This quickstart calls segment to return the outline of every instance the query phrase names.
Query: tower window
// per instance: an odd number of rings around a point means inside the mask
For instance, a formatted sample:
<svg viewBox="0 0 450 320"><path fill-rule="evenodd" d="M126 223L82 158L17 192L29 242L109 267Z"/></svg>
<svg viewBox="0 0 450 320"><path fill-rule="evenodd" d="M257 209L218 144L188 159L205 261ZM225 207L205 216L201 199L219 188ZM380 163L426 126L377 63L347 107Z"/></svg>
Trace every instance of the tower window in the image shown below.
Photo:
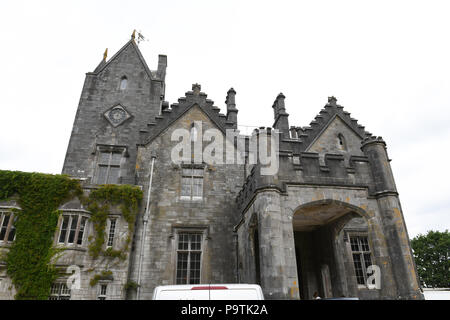
<svg viewBox="0 0 450 320"><path fill-rule="evenodd" d="M118 184L119 182L120 163L122 158L122 154L118 152L100 152L99 156L98 165L97 180L97 184Z"/></svg>
<svg viewBox="0 0 450 320"><path fill-rule="evenodd" d="M127 78L128 77L124 76L121 78L120 85L120 90L125 90L127 87Z"/></svg>
<svg viewBox="0 0 450 320"><path fill-rule="evenodd" d="M342 134L338 134L337 139L337 143L338 149L342 150L346 150L346 144L344 136Z"/></svg>

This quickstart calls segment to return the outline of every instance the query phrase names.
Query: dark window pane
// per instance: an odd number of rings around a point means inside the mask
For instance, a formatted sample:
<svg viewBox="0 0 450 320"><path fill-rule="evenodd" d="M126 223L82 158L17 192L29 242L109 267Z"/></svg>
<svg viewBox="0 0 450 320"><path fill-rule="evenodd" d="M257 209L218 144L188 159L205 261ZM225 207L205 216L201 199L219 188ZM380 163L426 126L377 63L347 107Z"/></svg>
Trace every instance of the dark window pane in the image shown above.
<svg viewBox="0 0 450 320"><path fill-rule="evenodd" d="M191 253L190 266L190 284L198 284L200 281L200 255L202 255L198 252L193 252Z"/></svg>
<svg viewBox="0 0 450 320"><path fill-rule="evenodd" d="M365 267L366 269L372 264L371 262L371 258L370 253L365 253L364 256Z"/></svg>
<svg viewBox="0 0 450 320"><path fill-rule="evenodd" d="M2 223L0 231L0 241L3 241L5 237L7 230L8 225L10 217L10 215L8 214L6 215L4 215L3 223Z"/></svg>
<svg viewBox="0 0 450 320"><path fill-rule="evenodd" d="M10 228L10 230L8 236L8 241L10 242L14 241L15 233L16 232L15 223L17 219L15 218Z"/></svg>
<svg viewBox="0 0 450 320"><path fill-rule="evenodd" d="M68 216L64 216L66 217L63 217L63 223L62 221L61 231L60 235L59 240L60 243L64 243L65 241L68 225L69 221L69 217Z"/></svg>
<svg viewBox="0 0 450 320"><path fill-rule="evenodd" d="M113 245L114 237L115 235L116 219L112 219L111 221L110 219L110 228L108 236L108 241L107 246L112 247Z"/></svg>
<svg viewBox="0 0 450 320"><path fill-rule="evenodd" d="M86 217L82 217L81 219L79 232L78 235L77 244L80 245L82 244L84 232L86 224L87 219Z"/></svg>
<svg viewBox="0 0 450 320"><path fill-rule="evenodd" d="M70 231L68 239L68 243L73 243L74 241L76 230L78 220L78 216L72 216L72 220L71 224Z"/></svg>
<svg viewBox="0 0 450 320"><path fill-rule="evenodd" d="M187 282L187 267L188 257L188 253L180 252L179 252L177 256L177 276L176 283L179 284L186 284Z"/></svg>

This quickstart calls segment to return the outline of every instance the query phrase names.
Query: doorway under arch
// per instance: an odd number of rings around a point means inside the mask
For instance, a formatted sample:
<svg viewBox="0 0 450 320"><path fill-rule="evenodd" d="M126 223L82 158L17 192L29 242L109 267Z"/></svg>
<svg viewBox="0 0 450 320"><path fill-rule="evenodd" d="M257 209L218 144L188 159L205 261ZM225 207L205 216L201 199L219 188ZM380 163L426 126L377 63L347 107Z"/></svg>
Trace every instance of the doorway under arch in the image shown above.
<svg viewBox="0 0 450 320"><path fill-rule="evenodd" d="M356 254L361 252L352 253L352 243L354 235L367 240L367 250L362 253L362 258L366 257L367 262L373 262L369 258L371 254L367 215L361 208L343 202L332 200L321 200L299 206L294 212L292 222L294 238L300 299L312 299L316 294L322 298L349 297L359 296L359 290L363 288L361 284L361 273L365 271L366 263L359 261Z"/></svg>

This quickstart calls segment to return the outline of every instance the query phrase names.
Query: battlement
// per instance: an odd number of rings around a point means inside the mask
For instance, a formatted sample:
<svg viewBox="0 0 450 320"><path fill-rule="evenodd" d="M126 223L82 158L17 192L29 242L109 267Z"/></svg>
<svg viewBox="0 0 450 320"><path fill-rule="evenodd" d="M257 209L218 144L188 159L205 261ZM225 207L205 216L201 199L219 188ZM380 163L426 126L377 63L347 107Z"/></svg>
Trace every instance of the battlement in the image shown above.
<svg viewBox="0 0 450 320"><path fill-rule="evenodd" d="M279 164L279 170L275 178L261 175L261 166L258 164L253 167L236 199L236 203L239 210L244 210L251 201L258 190L278 188L281 192L286 192L286 185L293 184L297 184L352 187L367 187L371 194L375 192L369 159L365 156L351 156L348 159L341 154L325 154L323 157L323 164L321 164L321 157L320 153L304 152L293 154L280 151Z"/></svg>

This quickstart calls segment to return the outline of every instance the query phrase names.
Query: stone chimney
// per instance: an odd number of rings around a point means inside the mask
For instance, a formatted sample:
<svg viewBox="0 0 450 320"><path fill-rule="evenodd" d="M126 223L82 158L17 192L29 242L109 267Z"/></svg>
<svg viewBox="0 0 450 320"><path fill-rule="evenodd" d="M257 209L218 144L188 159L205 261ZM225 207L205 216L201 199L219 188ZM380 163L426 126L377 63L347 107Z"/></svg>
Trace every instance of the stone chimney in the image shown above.
<svg viewBox="0 0 450 320"><path fill-rule="evenodd" d="M233 128L237 130L237 117L238 109L236 108L235 97L236 93L234 89L232 88L228 90L226 100L225 102L227 107L227 122L233 123Z"/></svg>
<svg viewBox="0 0 450 320"><path fill-rule="evenodd" d="M273 128L278 129L282 134L281 136L284 138L288 138L290 137L289 132L289 123L288 118L289 114L287 112L286 114L285 104L284 99L285 101L285 96L281 93L280 93L275 100L272 107L274 110L274 121Z"/></svg>

